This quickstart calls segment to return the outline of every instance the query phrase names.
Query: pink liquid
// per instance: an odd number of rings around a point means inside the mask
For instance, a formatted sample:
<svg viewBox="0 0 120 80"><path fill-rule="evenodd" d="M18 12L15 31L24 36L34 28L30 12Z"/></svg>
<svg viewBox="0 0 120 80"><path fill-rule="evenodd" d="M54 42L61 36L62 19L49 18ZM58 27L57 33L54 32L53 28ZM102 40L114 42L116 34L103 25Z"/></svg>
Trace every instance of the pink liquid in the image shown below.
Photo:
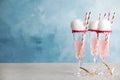
<svg viewBox="0 0 120 80"><path fill-rule="evenodd" d="M97 57L99 53L99 40L97 38L93 38L91 39L90 40L90 46L92 54L94 57Z"/></svg>
<svg viewBox="0 0 120 80"><path fill-rule="evenodd" d="M75 49L77 58L80 60L83 58L85 49L84 50L85 46L85 42L83 41L76 41L74 42L75 46Z"/></svg>
<svg viewBox="0 0 120 80"><path fill-rule="evenodd" d="M100 41L100 51L101 57L104 61L108 56L109 54L109 50L110 44L109 46L109 41Z"/></svg>

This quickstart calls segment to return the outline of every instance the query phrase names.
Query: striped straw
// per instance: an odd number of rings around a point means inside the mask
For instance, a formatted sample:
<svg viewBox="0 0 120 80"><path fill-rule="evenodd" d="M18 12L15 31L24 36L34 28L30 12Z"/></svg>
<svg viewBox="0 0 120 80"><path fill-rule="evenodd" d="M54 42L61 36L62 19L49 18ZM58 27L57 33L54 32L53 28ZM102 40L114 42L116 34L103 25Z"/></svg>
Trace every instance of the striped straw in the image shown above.
<svg viewBox="0 0 120 80"><path fill-rule="evenodd" d="M106 33L105 36L105 41L109 41L110 35L110 33Z"/></svg>
<svg viewBox="0 0 120 80"><path fill-rule="evenodd" d="M87 21L87 25L88 24L90 19L91 13L90 11L89 13Z"/></svg>
<svg viewBox="0 0 120 80"><path fill-rule="evenodd" d="M85 33L82 33L82 41L81 39L82 43L82 48L85 40Z"/></svg>
<svg viewBox="0 0 120 80"><path fill-rule="evenodd" d="M85 19L85 23L84 23L86 30L87 28L87 24L88 12L86 12Z"/></svg>
<svg viewBox="0 0 120 80"><path fill-rule="evenodd" d="M105 41L108 41L108 34L105 34Z"/></svg>
<svg viewBox="0 0 120 80"><path fill-rule="evenodd" d="M85 43L85 33L82 33L82 38L81 43L82 41L81 46L81 47L79 51L79 53L80 55L82 51L83 51Z"/></svg>
<svg viewBox="0 0 120 80"><path fill-rule="evenodd" d="M101 18L101 13L99 13L99 21Z"/></svg>
<svg viewBox="0 0 120 80"><path fill-rule="evenodd" d="M108 20L110 20L110 11L108 14Z"/></svg>
<svg viewBox="0 0 120 80"><path fill-rule="evenodd" d="M106 12L104 15L104 19L106 16Z"/></svg>
<svg viewBox="0 0 120 80"><path fill-rule="evenodd" d="M85 23L87 23L88 13L86 11L85 19Z"/></svg>
<svg viewBox="0 0 120 80"><path fill-rule="evenodd" d="M112 18L111 23L112 25L115 17L115 12L114 11Z"/></svg>
<svg viewBox="0 0 120 80"><path fill-rule="evenodd" d="M82 41L85 41L85 33L82 33Z"/></svg>
<svg viewBox="0 0 120 80"><path fill-rule="evenodd" d="M97 39L99 39L99 33L97 33Z"/></svg>

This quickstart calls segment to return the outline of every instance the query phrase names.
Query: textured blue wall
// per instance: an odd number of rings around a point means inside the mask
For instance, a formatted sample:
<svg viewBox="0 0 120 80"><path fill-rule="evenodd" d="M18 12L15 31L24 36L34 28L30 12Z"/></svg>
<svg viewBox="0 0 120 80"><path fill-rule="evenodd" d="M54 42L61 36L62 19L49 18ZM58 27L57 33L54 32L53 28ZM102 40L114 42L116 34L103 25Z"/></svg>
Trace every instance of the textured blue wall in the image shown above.
<svg viewBox="0 0 120 80"><path fill-rule="evenodd" d="M119 14L120 10L119 5L120 1L118 0L110 0L112 1L106 0L0 0L0 62L75 62L78 60L75 58L75 54L73 46L73 38L71 32L70 26L70 22L76 18L80 18L84 20L84 16L86 11L92 11L92 17L93 19L97 17L100 11L102 13L112 11L110 12L116 11L117 15L116 16L116 20L113 27L113 32L111 38L111 47L110 56L108 59L109 62L120 62L119 54L120 50L120 45L119 47L120 40L119 36L120 32L119 24L120 20L120 16ZM89 40L87 40L86 52L84 61L87 62L93 62L92 57L90 54L89 44ZM87 34L87 39L89 39L89 34ZM105 3L107 4L102 4Z"/></svg>

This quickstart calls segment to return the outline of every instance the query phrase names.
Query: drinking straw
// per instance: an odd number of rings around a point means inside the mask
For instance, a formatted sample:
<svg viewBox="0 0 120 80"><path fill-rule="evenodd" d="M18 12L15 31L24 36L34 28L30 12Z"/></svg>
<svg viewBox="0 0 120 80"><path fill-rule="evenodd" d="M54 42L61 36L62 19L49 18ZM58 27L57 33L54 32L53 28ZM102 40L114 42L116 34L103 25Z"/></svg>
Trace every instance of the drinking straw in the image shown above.
<svg viewBox="0 0 120 80"><path fill-rule="evenodd" d="M112 25L115 17L115 12L114 11L112 18L111 23Z"/></svg>
<svg viewBox="0 0 120 80"><path fill-rule="evenodd" d="M106 12L104 15L104 19L106 16Z"/></svg>
<svg viewBox="0 0 120 80"><path fill-rule="evenodd" d="M110 20L110 11L108 14L108 20Z"/></svg>
<svg viewBox="0 0 120 80"><path fill-rule="evenodd" d="M87 24L88 24L91 16L91 12L89 12L88 19L87 20Z"/></svg>
<svg viewBox="0 0 120 80"><path fill-rule="evenodd" d="M84 49L85 39L85 33L82 33L82 42L80 51L82 51L83 47Z"/></svg>
<svg viewBox="0 0 120 80"><path fill-rule="evenodd" d="M87 30L87 21L88 17L88 13L87 11L85 17L85 21L84 25Z"/></svg>
<svg viewBox="0 0 120 80"><path fill-rule="evenodd" d="M88 13L89 12L86 12L85 19L85 23L87 23Z"/></svg>
<svg viewBox="0 0 120 80"><path fill-rule="evenodd" d="M101 18L101 13L99 13L99 21Z"/></svg>

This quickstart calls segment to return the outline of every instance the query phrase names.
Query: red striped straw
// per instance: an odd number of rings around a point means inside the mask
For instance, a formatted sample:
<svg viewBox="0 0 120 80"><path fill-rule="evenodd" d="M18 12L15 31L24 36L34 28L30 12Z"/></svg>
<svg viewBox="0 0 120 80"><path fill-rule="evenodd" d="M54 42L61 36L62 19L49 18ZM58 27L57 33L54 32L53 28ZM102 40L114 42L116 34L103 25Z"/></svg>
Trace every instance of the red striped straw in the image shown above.
<svg viewBox="0 0 120 80"><path fill-rule="evenodd" d="M115 16L115 12L114 12L112 17L111 24L113 23Z"/></svg>
<svg viewBox="0 0 120 80"><path fill-rule="evenodd" d="M108 38L109 33L106 33L105 36L105 41L109 41L108 40L109 36Z"/></svg>
<svg viewBox="0 0 120 80"><path fill-rule="evenodd" d="M99 21L101 18L101 13L99 13Z"/></svg>
<svg viewBox="0 0 120 80"><path fill-rule="evenodd" d="M85 33L82 33L82 43L81 48L83 49L85 42Z"/></svg>
<svg viewBox="0 0 120 80"><path fill-rule="evenodd" d="M104 19L106 16L106 12L104 15Z"/></svg>
<svg viewBox="0 0 120 80"><path fill-rule="evenodd" d="M108 14L108 20L110 20L110 11Z"/></svg>
<svg viewBox="0 0 120 80"><path fill-rule="evenodd" d="M82 33L82 41L85 41L85 33Z"/></svg>
<svg viewBox="0 0 120 80"><path fill-rule="evenodd" d="M85 23L87 23L88 13L86 11L85 19Z"/></svg>
<svg viewBox="0 0 120 80"><path fill-rule="evenodd" d="M97 39L99 39L99 33L97 33Z"/></svg>
<svg viewBox="0 0 120 80"><path fill-rule="evenodd" d="M91 16L91 12L89 12L87 20L87 24L88 24Z"/></svg>
<svg viewBox="0 0 120 80"><path fill-rule="evenodd" d="M106 33L108 34L105 34L105 41L106 41L105 45L106 45L110 42L109 41L110 36L109 38L110 34L110 33Z"/></svg>

